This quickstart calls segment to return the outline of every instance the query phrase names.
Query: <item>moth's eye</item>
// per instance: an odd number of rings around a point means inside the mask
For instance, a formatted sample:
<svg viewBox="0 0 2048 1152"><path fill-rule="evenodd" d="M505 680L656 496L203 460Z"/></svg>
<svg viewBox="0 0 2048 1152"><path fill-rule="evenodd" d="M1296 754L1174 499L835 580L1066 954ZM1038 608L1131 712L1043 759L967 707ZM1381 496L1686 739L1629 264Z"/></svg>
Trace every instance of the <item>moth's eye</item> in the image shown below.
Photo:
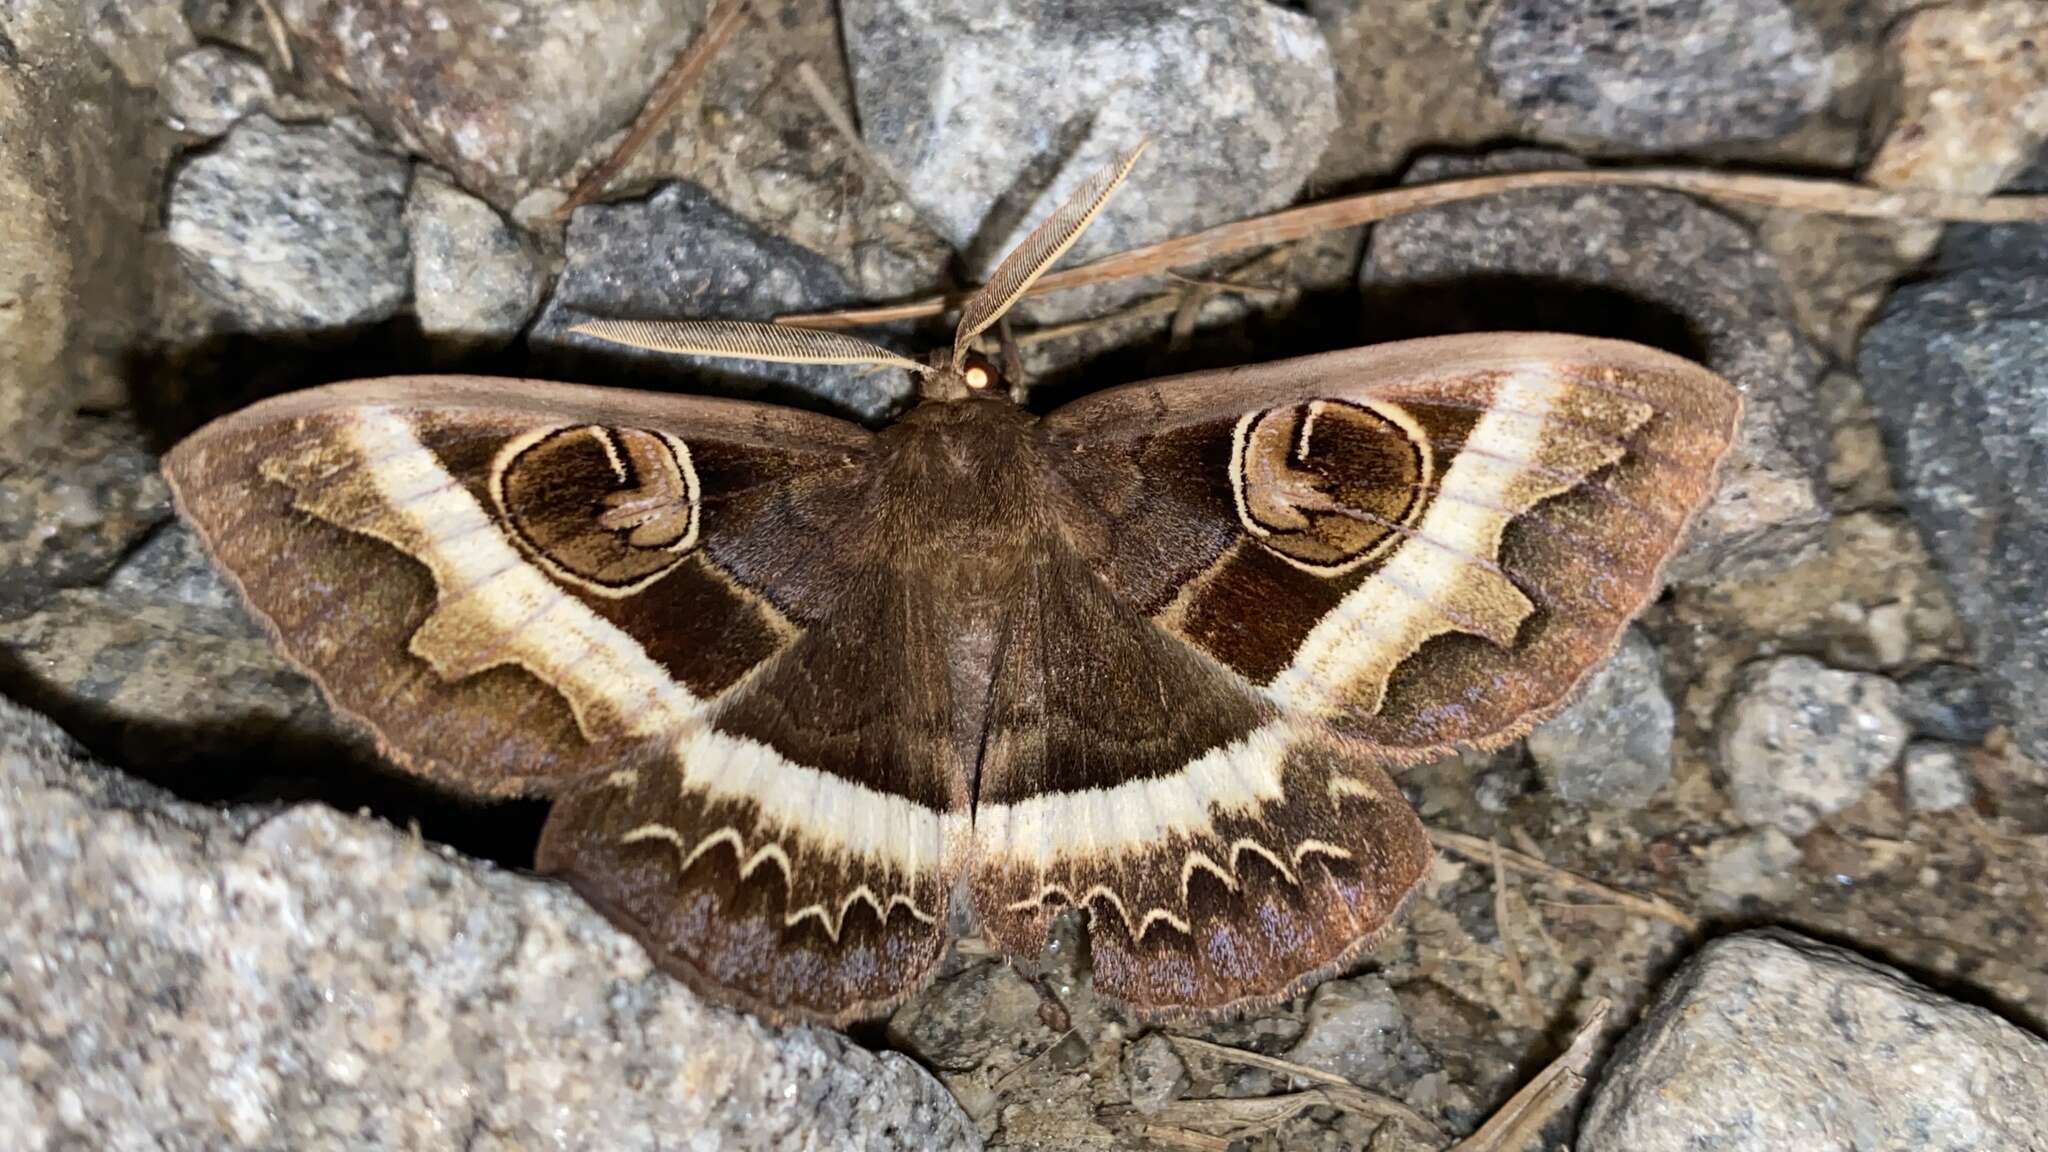
<svg viewBox="0 0 2048 1152"><path fill-rule="evenodd" d="M978 390L987 388L992 382L992 375L985 365L974 364L966 367L964 371L965 381L969 387Z"/></svg>

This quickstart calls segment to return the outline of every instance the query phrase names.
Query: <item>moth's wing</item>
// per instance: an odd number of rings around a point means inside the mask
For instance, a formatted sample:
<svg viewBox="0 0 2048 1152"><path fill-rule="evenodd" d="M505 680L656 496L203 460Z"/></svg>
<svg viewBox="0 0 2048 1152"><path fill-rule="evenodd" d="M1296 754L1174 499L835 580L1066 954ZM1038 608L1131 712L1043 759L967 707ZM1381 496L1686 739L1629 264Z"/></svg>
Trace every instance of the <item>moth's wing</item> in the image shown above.
<svg viewBox="0 0 2048 1152"><path fill-rule="evenodd" d="M1037 956L1053 917L1072 907L1087 909L1096 988L1151 1019L1207 1013L1280 1000L1347 963L1377 939L1430 859L1426 834L1394 785L1371 760L1314 722L1296 722L1226 667L1154 624L1119 598L1081 551L1054 540L1045 542L1001 634L976 797L971 887L979 920L994 941L1012 955Z"/></svg>
<svg viewBox="0 0 2048 1152"><path fill-rule="evenodd" d="M760 696L786 682L808 649L859 624L835 617L836 605L890 592L844 559L841 545L863 522L870 434L844 421L768 406L496 379L426 376L361 382L281 396L207 426L168 455L165 468L183 512L288 654L406 770L463 794L554 798L538 859L638 934L662 963L706 991L773 1015L840 1021L880 1010L911 989L942 949L945 905L964 840L965 783L945 724L911 712L869 741L869 759L837 758L808 731L878 724L864 697L816 698L802 717L761 716Z"/></svg>
<svg viewBox="0 0 2048 1152"><path fill-rule="evenodd" d="M1059 609L1094 622L1076 633L1041 609L1043 644L1112 633L1175 656L1123 681L1129 659L1078 679L1057 669L1088 666L1089 651L1046 656L1043 674L1005 670L997 690L1029 705L997 711L977 793L974 878L977 905L999 941L1016 952L1037 947L1048 915L1069 903L1090 908L1098 987L1150 1014L1215 1010L1284 996L1351 959L1385 926L1428 864L1427 836L1381 768L1509 742L1559 705L1657 588L1659 569L1710 486L1740 411L1735 391L1699 366L1632 344L1555 336L1499 334L1412 342L1114 389L1055 411L1044 421L1054 467L1076 498L1068 530L1087 595L1058 596ZM1043 754L1028 745L1096 727ZM1004 719L1028 746L1004 745Z"/></svg>
<svg viewBox="0 0 2048 1152"><path fill-rule="evenodd" d="M1741 411L1734 388L1699 365L1637 344L1564 335L1492 333L1411 341L1118 388L1058 409L1045 420L1063 473L1110 521L1101 572L1121 597L1243 678L1290 715L1316 718L1369 745L1383 761L1401 765L1509 743L1560 706L1660 587L1659 572L1712 487Z"/></svg>

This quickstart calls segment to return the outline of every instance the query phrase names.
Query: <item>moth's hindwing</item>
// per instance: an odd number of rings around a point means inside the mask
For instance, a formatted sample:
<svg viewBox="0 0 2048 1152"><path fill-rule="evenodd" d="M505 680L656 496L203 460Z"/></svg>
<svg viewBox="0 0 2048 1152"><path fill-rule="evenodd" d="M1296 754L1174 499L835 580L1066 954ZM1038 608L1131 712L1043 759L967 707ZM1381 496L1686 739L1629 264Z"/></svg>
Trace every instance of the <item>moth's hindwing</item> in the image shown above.
<svg viewBox="0 0 2048 1152"><path fill-rule="evenodd" d="M887 684L894 667L869 646L850 649L824 606L851 583L886 601L887 580L842 558L840 537L858 505L869 434L844 422L761 406L475 378L409 378L336 386L279 398L215 423L180 445L165 462L181 508L287 653L406 770L466 794L554 797L538 859L639 934L660 961L702 989L767 1014L842 1022L896 1002L940 956L947 896L964 847L965 771L943 750L949 733L889 711L887 693L814 697L799 715L761 703L800 688L829 647L856 684ZM886 764L817 735L870 721L877 707L888 716Z"/></svg>
<svg viewBox="0 0 2048 1152"><path fill-rule="evenodd" d="M1727 383L1687 361L1632 344L1559 336L1490 334L1404 343L1117 389L1056 410L1045 422L1054 462L1093 520L1068 536L1098 543L1091 572L1123 613L1185 646L1185 670L1152 687L1183 704L1173 721L1047 696L1045 714L1092 715L1115 736L1079 761L1018 753L984 763L976 835L976 900L1007 947L1030 950L1052 910L1077 903L1090 909L1100 988L1154 1013L1280 998L1349 958L1384 926L1427 865L1427 837L1381 769L1509 742L1560 705L1650 597L1734 434L1741 402Z"/></svg>

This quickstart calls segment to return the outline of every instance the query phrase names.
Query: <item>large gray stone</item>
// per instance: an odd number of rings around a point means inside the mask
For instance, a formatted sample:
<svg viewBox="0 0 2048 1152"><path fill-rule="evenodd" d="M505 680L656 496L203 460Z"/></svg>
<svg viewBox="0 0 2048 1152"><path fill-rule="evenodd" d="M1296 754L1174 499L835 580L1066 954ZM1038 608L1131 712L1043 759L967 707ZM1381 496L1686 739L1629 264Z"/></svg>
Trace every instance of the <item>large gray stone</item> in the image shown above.
<svg viewBox="0 0 2048 1152"><path fill-rule="evenodd" d="M1516 192L1406 215L1375 226L1361 280L1369 295L1366 323L1392 336L1492 330L1561 330L1638 340L1697 359L1730 380L1744 394L1745 412L1716 497L1696 518L1687 545L1668 569L1669 579L1687 581L1790 562L1816 541L1826 514L1818 391L1821 357L1797 330L1779 271L1742 225L1684 195L1631 189L1559 190ZM1556 153L1515 150L1476 160L1427 158L1414 166L1408 179L1419 182L1481 172L1572 166L1577 162Z"/></svg>
<svg viewBox="0 0 2048 1152"><path fill-rule="evenodd" d="M1658 653L1639 629L1629 628L1618 650L1592 675L1572 705L1529 733L1528 750L1553 792L1566 802L1583 806L1634 808L1648 802L1671 778L1675 710L1664 689Z"/></svg>
<svg viewBox="0 0 2048 1152"><path fill-rule="evenodd" d="M167 237L189 273L195 292L222 313L221 327L242 332L301 331L340 328L383 320L399 311L409 292L410 268L402 211L409 176L405 160L367 144L360 133L338 124L285 125L261 114L242 120L219 143L186 159L172 179L167 210Z"/></svg>
<svg viewBox="0 0 2048 1152"><path fill-rule="evenodd" d="M704 0L417 0L278 0L277 9L308 64L351 89L372 121L497 204L508 209L526 192L569 168L599 138L631 121L654 83L701 26Z"/></svg>
<svg viewBox="0 0 2048 1152"><path fill-rule="evenodd" d="M1565 141L1657 152L1728 141L1770 139L1787 134L1828 101L1832 73L1825 43L1786 0L1505 0L1495 12L1486 37L1485 60L1488 76L1536 134Z"/></svg>
<svg viewBox="0 0 2048 1152"><path fill-rule="evenodd" d="M945 1090L903 1056L869 1053L832 1032L774 1028L707 1004L653 968L642 950L564 888L471 863L375 822L316 807L223 814L175 801L89 762L46 720L0 701L0 995L0 1110L11 1147L297 1148L956 1149L980 1142Z"/></svg>
<svg viewBox="0 0 2048 1152"><path fill-rule="evenodd" d="M1908 726L1900 711L1900 691L1892 681L1873 674L1834 670L1802 655L1761 660L1744 669L1720 719L1717 736L1721 764L1734 813L1744 824L1773 826L1797 837L1811 831L1822 818L1854 804L1875 780L1898 760L1908 738Z"/></svg>
<svg viewBox="0 0 2048 1152"><path fill-rule="evenodd" d="M817 310L845 303L850 293L840 272L817 254L765 233L724 208L697 186L677 181L641 200L585 206L573 214L566 237L566 265L528 341L577 374L603 374L603 382L616 383L620 366L631 368L634 382L652 384L683 381L722 384L727 391L760 392L763 384L781 385L779 399L822 400L869 418L883 413L909 394L911 384L900 369L876 373L855 369L674 356L624 349L566 330L590 318L768 320L781 313Z"/></svg>
<svg viewBox="0 0 2048 1152"><path fill-rule="evenodd" d="M1887 967L1789 933L1761 932L1728 937L1710 944L1669 982L1656 1004L1616 1050L1586 1111L1575 1146L1583 1152L1906 1152L2038 1152L2048 1128L2048 1044L1982 1009L1943 997Z"/></svg>
<svg viewBox="0 0 2048 1152"><path fill-rule="evenodd" d="M843 0L841 12L864 137L891 166L926 219L983 273L1038 219L1114 155L1148 136L1154 146L1079 247L1074 259L1104 254L1277 207L1292 200L1316 163L1336 124L1334 82L1324 41L1311 19L1260 0L1140 0L1078 5L1057 0Z"/></svg>
<svg viewBox="0 0 2048 1152"><path fill-rule="evenodd" d="M1953 590L1979 665L1991 676L2023 750L2036 759L2048 758L2048 712L2038 702L2048 697L2048 226L2014 226L1961 232L1943 261L1950 270L1896 291L1867 332L1858 352L1858 368L1887 437L1902 498Z"/></svg>

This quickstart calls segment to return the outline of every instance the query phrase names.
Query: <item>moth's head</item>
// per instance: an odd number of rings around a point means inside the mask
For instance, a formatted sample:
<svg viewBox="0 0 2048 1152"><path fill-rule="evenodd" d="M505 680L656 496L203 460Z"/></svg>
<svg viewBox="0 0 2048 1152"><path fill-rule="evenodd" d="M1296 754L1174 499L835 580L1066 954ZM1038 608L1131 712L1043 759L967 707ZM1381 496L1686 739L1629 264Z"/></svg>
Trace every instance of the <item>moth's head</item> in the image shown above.
<svg viewBox="0 0 2048 1152"><path fill-rule="evenodd" d="M972 398L996 396L1012 396L994 362L978 352L968 350L955 367L952 350L937 350L928 357L927 370L919 378L920 399L930 402L955 402Z"/></svg>

